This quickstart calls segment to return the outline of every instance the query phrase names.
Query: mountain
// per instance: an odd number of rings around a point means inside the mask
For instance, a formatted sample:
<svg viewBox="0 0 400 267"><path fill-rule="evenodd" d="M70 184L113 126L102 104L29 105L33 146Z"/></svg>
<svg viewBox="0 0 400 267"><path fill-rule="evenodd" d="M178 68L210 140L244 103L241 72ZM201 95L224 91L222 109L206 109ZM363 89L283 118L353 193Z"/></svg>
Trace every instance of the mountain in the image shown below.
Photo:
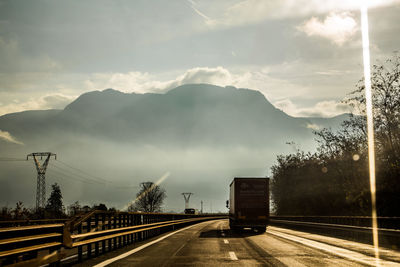
<svg viewBox="0 0 400 267"><path fill-rule="evenodd" d="M50 151L57 154L57 160L51 160L46 178L49 184L56 182L61 185L65 203L71 203L77 200L86 204L103 203L121 208L137 194L131 189L144 181L154 181L169 172L171 176L164 183L168 196L166 206L169 210L181 208L181 192L194 192L193 203L198 203L202 200L214 203L214 210L224 211L227 185L234 176L269 176L269 169L278 155L293 152L293 147L286 142L294 142L302 149L311 150L315 148L313 129L323 126L336 127L347 115L339 116L332 119L320 118L295 118L274 107L259 91L230 87L222 87L206 84L190 84L177 87L164 94L146 94L124 93L111 89L84 93L62 110L27 111L0 116L0 130L11 134L19 143L12 143L0 138L0 158L12 157L24 159L31 152ZM34 202L36 175L32 162L15 161L11 162L0 162L0 203L12 203L20 200L30 204ZM108 179L108 184L93 182L93 175Z"/></svg>
<svg viewBox="0 0 400 267"><path fill-rule="evenodd" d="M335 126L342 117L332 119L316 118L296 118L289 116L275 107L258 91L228 87L221 87L205 84L191 84L178 87L164 94L128 94L111 89L86 93L80 96L63 110L32 111L10 114L0 117L0 129L9 132L24 143L40 139L43 135L54 138L58 135L84 135L112 141L158 145L197 146L201 145L232 146L236 145L255 146L282 143L289 141L302 141L311 137L310 123L326 126L331 124Z"/></svg>

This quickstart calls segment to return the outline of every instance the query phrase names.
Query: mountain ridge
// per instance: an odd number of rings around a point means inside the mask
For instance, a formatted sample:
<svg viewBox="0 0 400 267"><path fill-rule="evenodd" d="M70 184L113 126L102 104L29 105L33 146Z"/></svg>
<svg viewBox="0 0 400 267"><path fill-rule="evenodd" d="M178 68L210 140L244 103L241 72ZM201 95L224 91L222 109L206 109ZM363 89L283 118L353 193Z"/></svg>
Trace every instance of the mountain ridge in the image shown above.
<svg viewBox="0 0 400 267"><path fill-rule="evenodd" d="M340 114L332 119L326 118L303 118L293 117L276 108L259 91L231 86L222 87L208 84L190 84L179 86L163 94L148 93L142 94L121 92L110 88L100 91L93 91L82 94L62 110L35 111L7 114L0 117L0 130L8 131L24 142L31 137L36 138L43 134L48 135L66 134L75 135L88 135L95 138L153 144L168 143L172 145L179 145L190 146L199 144L204 145L255 145L275 139L282 143L284 139L300 141L311 137L312 132L309 126L314 124L337 127L342 118Z"/></svg>

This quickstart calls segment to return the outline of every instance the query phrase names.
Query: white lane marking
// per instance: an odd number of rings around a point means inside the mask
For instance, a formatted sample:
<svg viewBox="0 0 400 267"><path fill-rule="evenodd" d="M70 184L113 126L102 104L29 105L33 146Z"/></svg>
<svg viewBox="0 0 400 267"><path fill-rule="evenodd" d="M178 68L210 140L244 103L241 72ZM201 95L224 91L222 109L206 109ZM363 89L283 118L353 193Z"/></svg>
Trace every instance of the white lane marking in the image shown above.
<svg viewBox="0 0 400 267"><path fill-rule="evenodd" d="M226 239L223 240L225 244L229 244L229 241Z"/></svg>
<svg viewBox="0 0 400 267"><path fill-rule="evenodd" d="M118 256L107 260L100 263L94 266L95 267L103 267L108 265L114 262L124 258L133 254L145 248L163 240L175 234L188 229L197 225L199 225L200 224L195 224L190 226L189 226L176 231L166 235L153 241L152 241L141 246L129 251Z"/></svg>
<svg viewBox="0 0 400 267"><path fill-rule="evenodd" d="M364 264L372 266L376 266L376 258L369 256L342 248L314 241L300 237L295 236L272 230L269 230L268 233L277 236L299 243L319 250L325 251L329 253L337 255L343 258L345 258ZM380 260L380 266L399 266L398 263L384 260Z"/></svg>
<svg viewBox="0 0 400 267"><path fill-rule="evenodd" d="M231 251L230 250L229 255L232 261L233 260L238 260L237 256L236 256L235 252Z"/></svg>

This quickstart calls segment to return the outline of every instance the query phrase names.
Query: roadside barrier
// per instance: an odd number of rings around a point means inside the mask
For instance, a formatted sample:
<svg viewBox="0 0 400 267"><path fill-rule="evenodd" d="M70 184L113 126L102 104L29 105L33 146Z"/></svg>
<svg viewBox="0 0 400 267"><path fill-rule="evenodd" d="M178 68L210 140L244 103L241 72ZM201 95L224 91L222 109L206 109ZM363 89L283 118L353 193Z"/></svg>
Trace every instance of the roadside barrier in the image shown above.
<svg viewBox="0 0 400 267"><path fill-rule="evenodd" d="M352 240L369 244L373 244L371 221L372 222L371 217L355 216L270 216L270 225L323 235L335 237ZM379 245L393 249L400 249L400 217L378 217L378 225Z"/></svg>
<svg viewBox="0 0 400 267"><path fill-rule="evenodd" d="M34 225L0 228L0 266L40 266L45 264L56 265L64 258L76 255L78 262L83 260L84 255L88 258L138 242L187 225L208 220L227 218L227 214L203 214L199 215L189 214L147 213L119 212L109 212L93 210L88 213L79 215L63 223Z"/></svg>

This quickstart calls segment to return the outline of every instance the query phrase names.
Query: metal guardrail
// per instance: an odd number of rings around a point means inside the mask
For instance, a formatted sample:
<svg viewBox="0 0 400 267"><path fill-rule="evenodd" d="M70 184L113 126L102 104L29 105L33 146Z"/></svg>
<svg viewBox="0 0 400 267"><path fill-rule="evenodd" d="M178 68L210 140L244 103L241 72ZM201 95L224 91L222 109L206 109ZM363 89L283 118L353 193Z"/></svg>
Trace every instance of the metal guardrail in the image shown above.
<svg viewBox="0 0 400 267"><path fill-rule="evenodd" d="M372 227L372 218L368 216L272 216L269 218L276 220L298 221L305 222L325 223L332 224L348 225L364 227ZM400 217L378 217L378 227L385 229L395 229L400 230Z"/></svg>
<svg viewBox="0 0 400 267"><path fill-rule="evenodd" d="M68 254L77 254L78 261L82 261L84 253L89 258L93 257L92 250L97 257L97 255L155 236L174 229L181 226L212 219L226 218L226 215L204 214L201 215L185 214L138 213L118 212L91 211L87 214L77 216L62 224L50 224L0 228L0 266L8 265L19 266L39 266L45 264L57 263ZM64 252L60 253L60 248L64 248Z"/></svg>
<svg viewBox="0 0 400 267"><path fill-rule="evenodd" d="M354 217L337 216L333 217L323 216L271 216L270 224L276 226L298 230L319 234L353 240L365 243L372 244L372 235L371 218L358 216ZM400 230L398 229L399 225L392 223L400 221L398 217L386 218L380 217L378 221L387 227L392 227L395 229L382 228L378 228L378 233L381 246L388 247L394 249L400 249Z"/></svg>
<svg viewBox="0 0 400 267"><path fill-rule="evenodd" d="M24 219L22 220L10 220L0 221L0 230L1 228L10 227L16 227L23 226L36 225L51 224L60 223L64 223L68 221L68 219L32 219L34 220L28 219Z"/></svg>
<svg viewBox="0 0 400 267"><path fill-rule="evenodd" d="M44 224L37 225L38 221L31 221L33 225L13 227L0 228L0 266L6 265L21 266L38 266L46 264L57 263L69 253L77 254L78 261L82 261L85 253L87 258L98 255L163 233L185 225L212 219L226 218L227 214L204 214L200 215L186 214L110 212L98 211L90 211L89 213L79 215L64 223L51 223L47 219ZM370 223L371 217L323 216L271 216L269 224L313 232L324 235L354 239L367 243L372 240ZM394 248L400 248L400 218L378 218L379 225L394 228L390 229L379 228L379 232L381 243ZM60 248L64 248L64 253L60 252Z"/></svg>
<svg viewBox="0 0 400 267"><path fill-rule="evenodd" d="M63 239L63 230L64 224L47 224L45 225L37 225L14 227L0 228L0 264L1 266L23 261L28 261L32 263L38 258L38 252L42 250L48 250L50 254L51 254L61 248ZM58 253L57 256L49 257L41 261L42 264L49 263L53 260L58 261Z"/></svg>

